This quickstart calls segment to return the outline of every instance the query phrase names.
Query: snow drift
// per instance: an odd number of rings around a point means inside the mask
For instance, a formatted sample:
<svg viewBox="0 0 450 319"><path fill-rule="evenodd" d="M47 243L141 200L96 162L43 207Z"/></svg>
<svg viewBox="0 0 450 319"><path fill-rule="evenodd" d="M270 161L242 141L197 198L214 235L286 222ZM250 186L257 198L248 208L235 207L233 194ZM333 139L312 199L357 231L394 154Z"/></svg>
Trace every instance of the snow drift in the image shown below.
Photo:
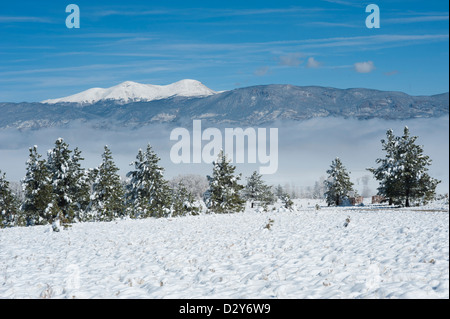
<svg viewBox="0 0 450 319"><path fill-rule="evenodd" d="M255 298L440 298L449 298L449 224L448 203L437 207L402 209L377 208L368 206L357 208L314 208L315 201L296 202L297 211L287 211L278 206L268 212L247 209L244 213L185 217L74 224L70 229L56 233L51 230L51 226L18 227L0 230L0 298ZM265 227L271 219L271 229Z"/></svg>

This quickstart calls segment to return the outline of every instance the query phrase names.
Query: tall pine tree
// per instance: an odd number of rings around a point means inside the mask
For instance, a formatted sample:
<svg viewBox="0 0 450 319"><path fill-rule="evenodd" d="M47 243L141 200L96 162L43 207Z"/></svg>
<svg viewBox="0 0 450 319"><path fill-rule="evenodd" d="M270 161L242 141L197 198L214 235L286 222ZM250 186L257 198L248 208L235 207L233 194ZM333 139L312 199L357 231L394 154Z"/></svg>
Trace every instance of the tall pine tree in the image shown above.
<svg viewBox="0 0 450 319"><path fill-rule="evenodd" d="M47 209L53 201L53 192L50 175L45 161L37 151L37 146L34 146L29 149L29 158L26 163L26 175L22 182L22 187L24 191L24 201L21 208L23 212L27 225L43 225L49 223L51 220Z"/></svg>
<svg viewBox="0 0 450 319"><path fill-rule="evenodd" d="M0 228L9 227L15 226L17 224L19 215L19 207L17 199L13 193L10 188L9 181L7 181L5 172L3 175L0 169Z"/></svg>
<svg viewBox="0 0 450 319"><path fill-rule="evenodd" d="M185 185L180 181L176 187L172 189L173 194L172 195L172 212L171 216L198 215L202 209L195 203L195 199L191 192L187 189Z"/></svg>
<svg viewBox="0 0 450 319"><path fill-rule="evenodd" d="M126 201L129 215L136 218L157 217L165 217L170 214L171 202L171 192L167 182L163 176L164 169L158 165L160 159L153 150L149 143L145 152L139 150L135 161L130 164L134 166L134 170L128 172L127 176L130 180L127 186Z"/></svg>
<svg viewBox="0 0 450 319"><path fill-rule="evenodd" d="M85 170L81 168L80 160L82 162L81 152L76 148L73 152L69 149L69 145L61 138L56 140L54 148L48 151L48 155L47 166L50 176L54 196L52 206L47 210L51 215L52 222L56 221L66 226L69 224L80 220L83 212L87 207L89 203L89 193L88 176Z"/></svg>
<svg viewBox="0 0 450 319"><path fill-rule="evenodd" d="M328 206L334 205L339 206L343 204L344 200L348 198L353 191L353 184L350 180L349 174L339 158L335 158L337 159L333 160L331 166L329 170L327 170L328 178L324 182L326 187L326 191L325 195Z"/></svg>
<svg viewBox="0 0 450 319"><path fill-rule="evenodd" d="M125 212L124 199L124 190L118 172L119 170L113 160L112 154L108 146L105 146L102 156L103 160L99 167L93 170L91 174L91 178L93 182L92 187L92 194L90 198L89 211L90 219L97 221L110 221L116 218L123 216Z"/></svg>
<svg viewBox="0 0 450 319"><path fill-rule="evenodd" d="M417 136L410 136L409 128L405 127L402 136L395 136L392 130L387 130L387 140L381 140L383 150L386 152L385 158L380 158L375 161L380 166L377 168L370 168L368 169L380 183L378 190L378 194L389 199L390 204L397 202L399 203L403 202L406 207L410 206L412 201L420 201L425 202L430 200L434 197L436 188L440 181L430 177L427 172L428 168L431 164L431 159L423 153L423 146L416 144Z"/></svg>
<svg viewBox="0 0 450 319"><path fill-rule="evenodd" d="M230 163L223 151L219 152L217 160L213 164L213 172L212 176L207 176L209 183L209 188L205 193L204 200L207 207L210 211L217 213L231 213L243 211L245 207L245 201L240 193L244 187L237 182L240 180L241 175L235 175L235 169L237 168Z"/></svg>
<svg viewBox="0 0 450 319"><path fill-rule="evenodd" d="M51 214L51 223L69 223L74 219L75 213L73 209L71 196L69 191L71 180L69 175L70 157L71 152L68 147L68 144L64 142L62 138L58 138L55 142L54 148L48 151L48 155L47 166L51 177L52 191L54 195L54 200L51 206L52 209L47 211Z"/></svg>
<svg viewBox="0 0 450 319"><path fill-rule="evenodd" d="M262 179L262 175L255 171L254 171L251 176L247 178L247 183L243 191L243 195L246 200L250 202L252 209L256 203L256 205L261 205L265 207L275 202L275 196L272 191L270 186L266 185Z"/></svg>
<svg viewBox="0 0 450 319"><path fill-rule="evenodd" d="M74 149L69 163L70 163L69 175L71 179L71 187L69 188L73 201L75 212L76 219L80 221L82 220L82 216L87 208L90 202L90 189L89 172L81 167L81 161L85 160L81 156L81 152L77 147Z"/></svg>

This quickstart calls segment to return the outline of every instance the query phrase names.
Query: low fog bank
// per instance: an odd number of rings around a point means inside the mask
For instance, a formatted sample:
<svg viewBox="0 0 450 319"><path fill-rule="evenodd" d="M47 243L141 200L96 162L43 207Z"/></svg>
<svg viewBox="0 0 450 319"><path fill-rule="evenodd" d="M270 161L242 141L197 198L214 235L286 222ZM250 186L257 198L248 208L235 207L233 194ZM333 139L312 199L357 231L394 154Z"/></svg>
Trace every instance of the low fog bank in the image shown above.
<svg viewBox="0 0 450 319"><path fill-rule="evenodd" d="M271 124L266 128L278 128L278 170L276 174L264 176L266 181L271 184L289 185L300 189L314 186L315 182L326 176L326 171L335 157L340 157L344 164L351 173L351 178L360 193L376 195L377 183L365 168L376 166L375 158L384 157L380 140L385 138L387 129L393 129L395 135L401 135L405 125L409 126L411 134L419 136L417 143L424 146L424 153L434 160L429 172L432 177L442 180L437 189L437 193L447 193L449 189L449 116L438 118L427 118L397 121L391 121L378 119L362 120L335 118L317 118L300 122L291 122L285 121ZM113 129L97 129L82 123L73 123L69 128L51 128L32 131L20 131L12 129L0 130L0 171L6 172L8 181L18 181L25 176L25 163L28 158L28 148L37 144L39 153L46 157L47 150L52 148L56 139L62 136L71 148L79 147L85 160L84 168L92 168L100 164L104 145L108 145L112 151L114 159L123 177L132 168L129 164L134 160L139 148L144 149L149 142L161 159L160 164L166 169L166 178L169 179L181 174L195 174L206 175L211 173L213 165L204 163L198 164L173 164L170 158L170 149L177 142L169 140L173 127L163 124L157 124L136 129L119 128ZM237 164L237 171L243 174L243 179L264 164ZM236 127L229 125L216 126L202 121L202 128L217 127L223 132L225 127ZM192 135L192 125L186 128ZM209 142L204 140L203 146Z"/></svg>

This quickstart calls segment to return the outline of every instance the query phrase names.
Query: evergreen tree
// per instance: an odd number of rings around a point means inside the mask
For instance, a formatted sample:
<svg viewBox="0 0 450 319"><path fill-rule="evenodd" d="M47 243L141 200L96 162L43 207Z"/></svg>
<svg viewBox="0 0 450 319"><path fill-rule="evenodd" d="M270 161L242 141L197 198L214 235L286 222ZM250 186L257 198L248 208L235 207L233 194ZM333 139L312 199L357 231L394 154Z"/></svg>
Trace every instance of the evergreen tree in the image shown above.
<svg viewBox="0 0 450 319"><path fill-rule="evenodd" d="M275 192L276 198L277 196L280 200L283 197L286 192L285 192L283 188L279 183L275 188Z"/></svg>
<svg viewBox="0 0 450 319"><path fill-rule="evenodd" d="M34 146L28 150L30 152L28 161L26 163L26 175L22 182L22 187L24 191L24 201L21 208L22 208L27 225L43 225L50 222L51 218L47 213L48 205L53 202L53 194L50 176L45 159L41 159L42 156L37 152L37 146Z"/></svg>
<svg viewBox="0 0 450 319"><path fill-rule="evenodd" d="M172 210L172 216L199 215L201 208L197 205L196 205L194 196L187 189L181 181L173 190L172 201L173 199Z"/></svg>
<svg viewBox="0 0 450 319"><path fill-rule="evenodd" d="M284 207L288 209L292 209L294 204L288 191L279 184L278 184L276 188L275 189L275 193L274 202L278 199L280 200Z"/></svg>
<svg viewBox="0 0 450 319"><path fill-rule="evenodd" d="M3 175L0 169L0 228L11 227L17 225L19 216L19 208L18 201L13 193L10 188L9 181L7 181L5 172Z"/></svg>
<svg viewBox="0 0 450 319"><path fill-rule="evenodd" d="M207 176L209 183L209 189L205 193L204 200L208 209L216 213L230 213L243 211L245 207L245 200L241 197L240 192L244 187L237 182L240 180L240 175L235 176L234 174L236 167L230 164L230 162L222 150L218 156L217 160L213 164L213 172L212 176Z"/></svg>
<svg viewBox="0 0 450 319"><path fill-rule="evenodd" d="M201 175L191 174L184 174L176 176L169 181L169 185L172 189L176 190L181 183L186 189L188 189L190 194L196 199L201 200L205 192L208 188L208 181L206 177Z"/></svg>
<svg viewBox="0 0 450 319"><path fill-rule="evenodd" d="M124 215L125 206L124 205L124 192L118 172L119 170L113 161L112 154L108 146L105 146L102 156L103 160L99 167L91 171L91 179L93 180L92 189L92 193L89 208L90 219L101 221L110 221L116 218Z"/></svg>
<svg viewBox="0 0 450 319"><path fill-rule="evenodd" d="M271 204L275 203L275 196L271 190L270 186L266 185L262 179L262 175L257 173L257 171L254 171L251 176L247 178L247 183L243 191L243 195L245 199L251 203L251 207L253 208L255 204L261 204L264 208Z"/></svg>
<svg viewBox="0 0 450 319"><path fill-rule="evenodd" d="M324 183L325 179L324 177L321 177L319 181L316 181L312 190L311 197L314 199L323 199L326 191Z"/></svg>
<svg viewBox="0 0 450 319"><path fill-rule="evenodd" d="M378 194L389 198L390 203L404 201L404 205L409 208L411 201L420 200L424 202L432 199L435 195L435 190L440 181L430 177L427 172L428 168L431 164L431 159L427 156L423 154L423 146L416 145L417 136L410 136L409 128L405 126L403 136L394 136L392 129L387 131L387 140L381 140L383 149L386 153L385 158L380 158L375 161L381 165L377 168L370 168L368 169L380 183L378 190Z"/></svg>
<svg viewBox="0 0 450 319"><path fill-rule="evenodd" d="M335 158L337 159L333 160L330 169L326 171L328 175L328 179L324 181L327 190L325 194L326 199L328 206L334 205L337 206L342 205L343 201L353 192L353 184L350 180L349 174L346 170L339 158Z"/></svg>
<svg viewBox="0 0 450 319"><path fill-rule="evenodd" d="M149 143L145 152L139 150L135 161L131 163L135 169L126 175L131 178L127 188L127 192L126 196L127 204L127 208L131 216L143 218L150 217L164 217L169 215L171 203L171 192L167 182L163 176L164 169L157 164L161 160L155 153Z"/></svg>
<svg viewBox="0 0 450 319"><path fill-rule="evenodd" d="M66 223L70 223L73 219L75 215L72 204L72 199L69 190L71 181L69 176L70 156L71 152L68 147L68 144L64 142L62 138L60 138L55 141L55 145L53 149L48 151L47 167L50 174L52 189L54 196L54 202L48 212L52 214L50 218L52 223L61 222Z"/></svg>
<svg viewBox="0 0 450 319"><path fill-rule="evenodd" d="M57 220L66 227L69 224L81 219L82 212L87 208L89 201L89 193L88 176L84 169L81 168L80 161L82 161L81 152L76 147L73 152L69 149L69 145L61 138L56 140L54 148L48 152L47 166L50 174L54 197L54 202L51 209L47 210L52 214L51 218L53 223Z"/></svg>
<svg viewBox="0 0 450 319"><path fill-rule="evenodd" d="M387 139L381 139L382 148L386 153L385 159L377 159L376 163L381 165L377 168L369 168L368 170L373 173L375 178L380 182L378 189L378 194L389 199L389 203L391 206L394 202L395 198L399 198L401 194L401 184L398 178L399 168L398 164L400 159L398 150L399 144L399 138L394 135L392 130L388 130L386 134Z"/></svg>
<svg viewBox="0 0 450 319"><path fill-rule="evenodd" d="M89 205L90 201L90 180L89 171L88 171L81 167L81 163L79 163L85 159L81 157L81 151L76 147L73 151L69 165L70 163L69 175L71 179L71 187L69 188L73 201L75 212L76 219L82 220L82 216L87 209Z"/></svg>
<svg viewBox="0 0 450 319"><path fill-rule="evenodd" d="M282 194L280 198L282 203L283 203L284 208L292 210L293 208L294 203L291 198L289 194L285 192L286 193Z"/></svg>

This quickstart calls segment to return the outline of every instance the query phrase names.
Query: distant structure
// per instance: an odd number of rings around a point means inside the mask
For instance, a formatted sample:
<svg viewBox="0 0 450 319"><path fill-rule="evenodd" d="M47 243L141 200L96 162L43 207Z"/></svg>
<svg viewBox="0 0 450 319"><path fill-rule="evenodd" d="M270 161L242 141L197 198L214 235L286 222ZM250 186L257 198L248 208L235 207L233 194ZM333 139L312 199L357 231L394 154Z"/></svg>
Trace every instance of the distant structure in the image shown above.
<svg viewBox="0 0 450 319"><path fill-rule="evenodd" d="M360 196L356 196L358 197L351 197L349 198L350 204L351 205L353 206L358 205L363 203L364 197Z"/></svg>
<svg viewBox="0 0 450 319"><path fill-rule="evenodd" d="M378 195L374 195L373 197L372 195L372 204L379 204L387 200L386 199L386 198L382 196Z"/></svg>

